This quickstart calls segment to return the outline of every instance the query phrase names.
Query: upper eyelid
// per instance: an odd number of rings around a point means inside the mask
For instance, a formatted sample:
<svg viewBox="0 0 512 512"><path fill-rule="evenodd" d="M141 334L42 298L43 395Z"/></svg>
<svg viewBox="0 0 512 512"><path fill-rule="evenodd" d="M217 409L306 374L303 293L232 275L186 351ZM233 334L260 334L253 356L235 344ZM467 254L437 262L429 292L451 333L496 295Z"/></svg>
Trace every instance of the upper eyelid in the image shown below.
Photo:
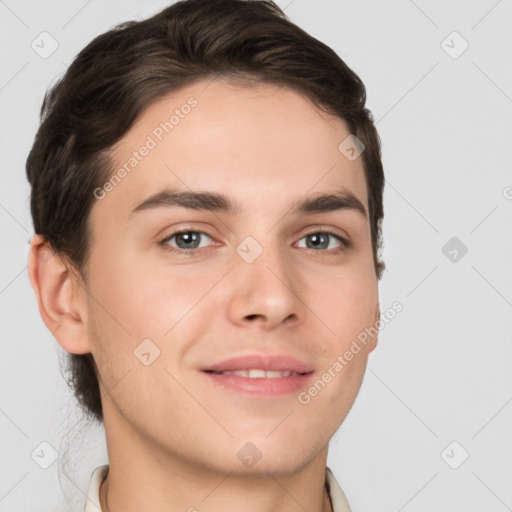
<svg viewBox="0 0 512 512"><path fill-rule="evenodd" d="M334 226L328 226L324 224L313 224L313 227L303 228L308 230L303 236L313 232L324 231L332 231L334 232L339 231L343 234L339 234L339 236L349 238L348 232L342 228ZM169 236L180 233L185 232L198 232L203 233L213 238L214 236L205 231L199 226L196 225L192 226L188 226L186 224L182 227L176 227L170 228ZM205 228L210 230L211 224L207 223L208 228ZM167 228L160 231L160 233L167 231Z"/></svg>

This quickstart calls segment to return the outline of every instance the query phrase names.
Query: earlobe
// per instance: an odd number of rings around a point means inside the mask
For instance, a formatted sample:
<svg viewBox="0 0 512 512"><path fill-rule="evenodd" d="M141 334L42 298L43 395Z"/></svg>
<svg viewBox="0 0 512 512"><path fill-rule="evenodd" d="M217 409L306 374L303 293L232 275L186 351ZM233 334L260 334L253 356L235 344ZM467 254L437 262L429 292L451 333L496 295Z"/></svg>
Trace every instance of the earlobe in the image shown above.
<svg viewBox="0 0 512 512"><path fill-rule="evenodd" d="M28 262L28 271L31 284L36 296L41 317L47 327L51 332L61 347L68 352L76 354L82 354L91 352L87 331L86 317L87 305L79 289L78 279L54 252L41 235L35 234L31 241Z"/></svg>

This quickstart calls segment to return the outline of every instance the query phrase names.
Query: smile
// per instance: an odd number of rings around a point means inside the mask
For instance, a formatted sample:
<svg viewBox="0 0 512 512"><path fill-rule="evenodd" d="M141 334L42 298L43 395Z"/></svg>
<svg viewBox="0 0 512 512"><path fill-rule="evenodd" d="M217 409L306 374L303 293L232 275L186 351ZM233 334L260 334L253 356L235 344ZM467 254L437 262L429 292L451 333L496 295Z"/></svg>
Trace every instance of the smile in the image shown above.
<svg viewBox="0 0 512 512"><path fill-rule="evenodd" d="M219 372L211 371L211 373L219 374L224 375L235 375L254 379L263 378L279 378L303 375L297 372L291 371L274 371L259 369L241 369L243 370L229 371L221 371Z"/></svg>

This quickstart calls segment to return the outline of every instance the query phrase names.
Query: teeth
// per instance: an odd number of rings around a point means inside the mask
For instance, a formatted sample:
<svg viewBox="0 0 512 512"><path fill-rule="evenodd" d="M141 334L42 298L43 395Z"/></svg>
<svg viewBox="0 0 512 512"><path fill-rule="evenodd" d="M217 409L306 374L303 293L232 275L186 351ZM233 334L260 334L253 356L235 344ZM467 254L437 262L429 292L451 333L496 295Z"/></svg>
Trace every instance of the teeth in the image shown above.
<svg viewBox="0 0 512 512"><path fill-rule="evenodd" d="M260 369L246 369L248 370L227 371L219 372L226 375L232 374L244 377L253 378L279 378L292 376L299 375L298 373L291 371L267 371Z"/></svg>

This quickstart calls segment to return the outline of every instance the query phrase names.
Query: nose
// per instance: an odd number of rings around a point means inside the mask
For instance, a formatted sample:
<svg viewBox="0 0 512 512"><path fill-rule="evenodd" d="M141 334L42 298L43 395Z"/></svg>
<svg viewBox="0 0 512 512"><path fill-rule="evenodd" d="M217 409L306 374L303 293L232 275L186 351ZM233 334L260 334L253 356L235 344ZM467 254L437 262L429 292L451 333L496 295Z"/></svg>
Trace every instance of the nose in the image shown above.
<svg viewBox="0 0 512 512"><path fill-rule="evenodd" d="M303 321L306 307L300 296L300 276L295 274L291 262L286 260L279 248L272 250L265 248L262 254L254 261L249 263L240 258L236 262L235 269L230 273L234 284L228 307L228 314L231 321L240 326L255 324L269 330L281 324L288 326L295 325Z"/></svg>

